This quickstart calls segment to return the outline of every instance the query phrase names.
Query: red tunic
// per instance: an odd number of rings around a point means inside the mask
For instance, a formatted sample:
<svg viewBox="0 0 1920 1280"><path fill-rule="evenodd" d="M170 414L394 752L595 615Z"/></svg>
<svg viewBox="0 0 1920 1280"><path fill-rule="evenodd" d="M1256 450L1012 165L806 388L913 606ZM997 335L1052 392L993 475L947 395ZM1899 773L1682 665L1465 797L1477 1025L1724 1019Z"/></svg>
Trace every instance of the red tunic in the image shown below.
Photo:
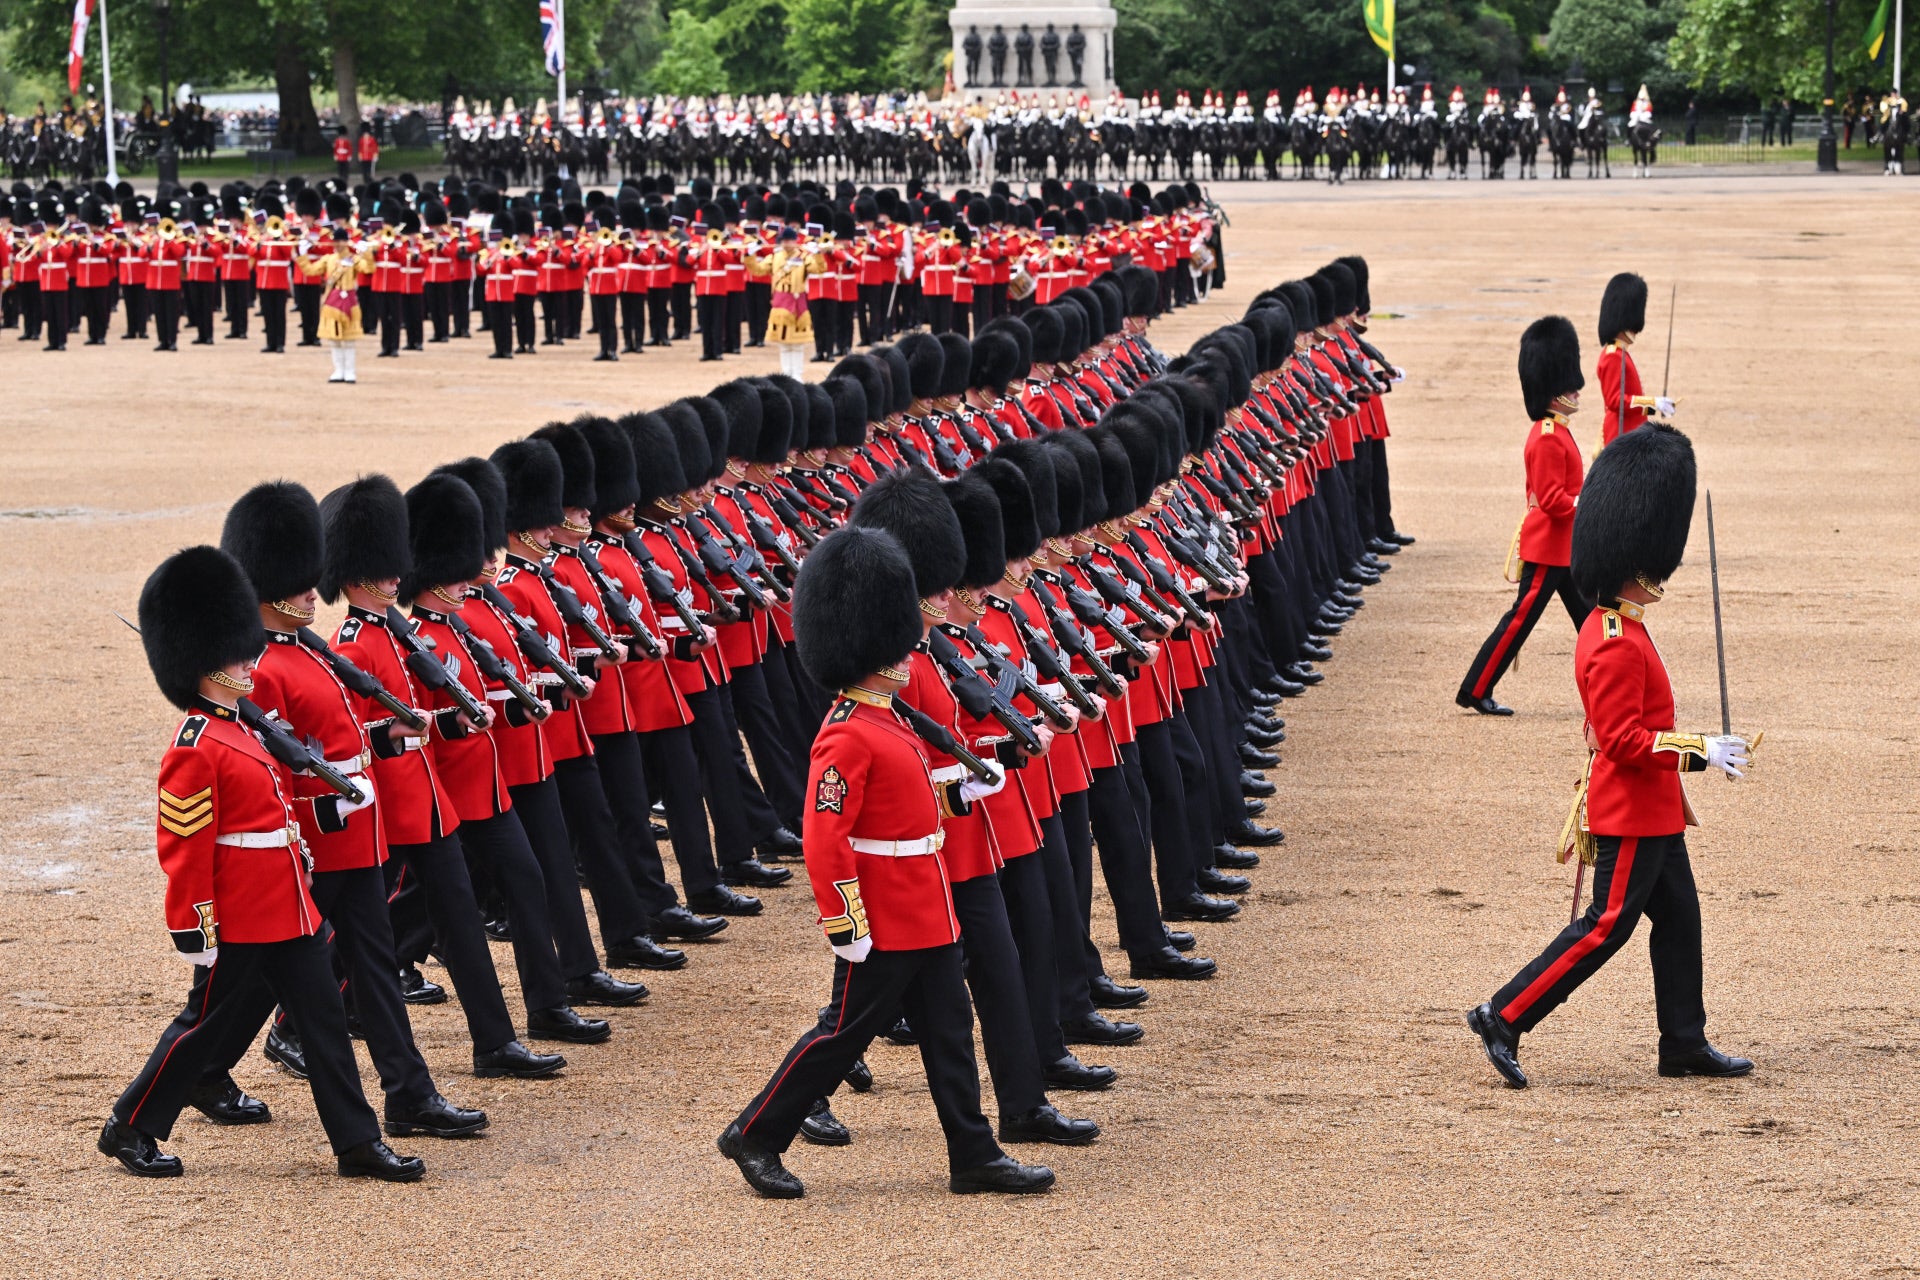
<svg viewBox="0 0 1920 1280"><path fill-rule="evenodd" d="M496 816L511 807L496 742L490 732L470 729L460 737L436 735L431 748L447 782L456 811L464 818L479 821ZM475 699L485 702L488 690L469 649L450 623L448 613L429 609L416 602L412 611L415 632L433 643L436 654ZM439 713L457 705L446 691L429 691L427 707Z"/></svg>
<svg viewBox="0 0 1920 1280"><path fill-rule="evenodd" d="M566 628L534 562L516 554L509 554L495 581L496 586L550 643L556 653L567 654ZM581 702L570 700L567 708L556 712L540 723L549 757L558 762L593 753L593 746L581 717ZM599 694L598 685L588 699Z"/></svg>
<svg viewBox="0 0 1920 1280"><path fill-rule="evenodd" d="M1547 566L1569 566L1573 522L1584 473L1583 458L1565 419L1553 415L1532 424L1524 450L1529 505L1520 532L1519 557L1526 562Z"/></svg>
<svg viewBox="0 0 1920 1280"><path fill-rule="evenodd" d="M361 780L372 759L371 745L353 698L320 655L302 646L293 633L269 630L267 647L256 669L251 700L263 710L278 713L304 739L318 739L321 755L340 772ZM374 782L367 780L365 786L376 791L373 804L350 814L342 830L334 814L336 793L317 777L294 777L295 806L318 873L380 866L387 858L387 843L382 821L384 814Z"/></svg>
<svg viewBox="0 0 1920 1280"><path fill-rule="evenodd" d="M401 747L409 739L425 746L432 726L415 738L375 701L355 699L375 749L372 773L380 794L386 837L391 844L421 844L457 828L459 815L435 766L434 751ZM398 642L387 629L384 616L351 607L333 638L333 649L375 678L408 706L424 709L429 705L405 663L405 656Z"/></svg>
<svg viewBox="0 0 1920 1280"><path fill-rule="evenodd" d="M1647 409L1630 407L1632 399L1643 394L1642 384L1634 361L1629 350L1616 344L1608 344L1602 348L1596 372L1596 382L1604 407L1602 430L1603 447L1625 432L1639 428L1647 419Z"/></svg>
<svg viewBox="0 0 1920 1280"><path fill-rule="evenodd" d="M165 919L178 951L192 955L221 942L272 943L313 934L321 917L306 885L306 869L286 777L259 741L239 724L231 709L197 701L162 759L158 783L157 857L167 878ZM233 841L242 836L257 836L260 847L242 847ZM288 837L276 847L266 842L278 833Z"/></svg>
<svg viewBox="0 0 1920 1280"><path fill-rule="evenodd" d="M803 836L805 862L825 931L836 941L856 938L864 921L878 950L914 950L949 945L960 937L948 875L938 846L942 812L923 743L891 710L842 697L816 735L811 751ZM912 842L900 857L857 849L853 841Z"/></svg>
<svg viewBox="0 0 1920 1280"><path fill-rule="evenodd" d="M1706 746L1702 736L1674 733L1676 710L1667 670L1635 607L1623 604L1613 609L1594 609L1580 629L1575 655L1576 677L1592 741L1596 743L1586 800L1586 827L1597 836L1659 836L1680 833L1687 824L1687 806L1678 774L1705 768Z"/></svg>
<svg viewBox="0 0 1920 1280"><path fill-rule="evenodd" d="M674 637L666 631L649 598L638 565L619 539L598 533L586 542L609 577L613 579L638 617L666 651L661 659L634 658L617 669L625 690L633 729L642 734L692 724L692 713L668 666Z"/></svg>
<svg viewBox="0 0 1920 1280"><path fill-rule="evenodd" d="M941 852L953 883L993 874L1003 863L997 852L985 804L973 804L966 815L948 819L942 826L947 836ZM907 665L912 679L899 697L963 739L959 707L945 679L923 645L913 652ZM965 780L967 772L954 758L923 742L934 783L943 785Z"/></svg>
<svg viewBox="0 0 1920 1280"><path fill-rule="evenodd" d="M502 779L509 788L541 782L553 773L553 764L540 723L516 723L514 714L499 714L491 731L497 745ZM519 652L508 621L495 606L476 591L470 593L461 615L476 639L485 641L524 684L534 685L543 681L544 673L533 672ZM510 696L504 687L488 682L488 699L498 712L506 709Z"/></svg>

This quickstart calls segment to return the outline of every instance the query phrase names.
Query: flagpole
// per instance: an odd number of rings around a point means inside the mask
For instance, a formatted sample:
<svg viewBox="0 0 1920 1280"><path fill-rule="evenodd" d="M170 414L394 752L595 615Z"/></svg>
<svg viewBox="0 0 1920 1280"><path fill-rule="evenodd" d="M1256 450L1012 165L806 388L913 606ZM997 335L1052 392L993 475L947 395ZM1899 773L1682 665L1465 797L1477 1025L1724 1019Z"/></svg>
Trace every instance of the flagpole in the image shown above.
<svg viewBox="0 0 1920 1280"><path fill-rule="evenodd" d="M108 33L107 0L99 0L100 34L101 39L104 109L104 119L106 134L106 182L112 186L117 186L119 179L116 156L114 110Z"/></svg>
<svg viewBox="0 0 1920 1280"><path fill-rule="evenodd" d="M1901 92L1901 87L1903 20L1903 12L1904 0L1895 0L1893 71L1893 87L1897 95Z"/></svg>
<svg viewBox="0 0 1920 1280"><path fill-rule="evenodd" d="M564 26L564 0L554 0L555 24L555 38L558 68L557 76L559 105L558 116L564 129L567 113L566 48Z"/></svg>

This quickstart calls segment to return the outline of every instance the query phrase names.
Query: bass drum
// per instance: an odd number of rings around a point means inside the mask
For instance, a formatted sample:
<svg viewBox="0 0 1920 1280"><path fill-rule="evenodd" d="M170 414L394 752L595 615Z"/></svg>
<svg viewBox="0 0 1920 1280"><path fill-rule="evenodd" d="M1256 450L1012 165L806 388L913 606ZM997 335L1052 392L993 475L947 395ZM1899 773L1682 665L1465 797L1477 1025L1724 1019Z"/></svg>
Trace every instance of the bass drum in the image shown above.
<svg viewBox="0 0 1920 1280"><path fill-rule="evenodd" d="M1037 280L1028 267L1023 264L1011 273L1008 289L1009 300L1022 301L1033 295L1037 287Z"/></svg>

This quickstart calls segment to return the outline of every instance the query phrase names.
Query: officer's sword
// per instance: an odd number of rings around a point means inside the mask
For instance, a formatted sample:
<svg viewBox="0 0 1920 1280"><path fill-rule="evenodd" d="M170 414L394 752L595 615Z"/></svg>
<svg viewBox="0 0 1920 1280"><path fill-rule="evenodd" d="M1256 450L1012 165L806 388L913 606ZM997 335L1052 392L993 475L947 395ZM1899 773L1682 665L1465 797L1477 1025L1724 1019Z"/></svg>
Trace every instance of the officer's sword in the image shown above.
<svg viewBox="0 0 1920 1280"><path fill-rule="evenodd" d="M1717 560L1717 550L1711 493L1709 489L1706 494L1706 505L1710 566L1722 726L1722 736L1731 735L1730 712L1720 587ZM1733 781L1733 775L1727 774L1729 781Z"/></svg>
<svg viewBox="0 0 1920 1280"><path fill-rule="evenodd" d="M1673 285L1670 297L1669 324L1661 395L1664 399L1668 395L1674 325L1674 310L1677 303L1677 282Z"/></svg>

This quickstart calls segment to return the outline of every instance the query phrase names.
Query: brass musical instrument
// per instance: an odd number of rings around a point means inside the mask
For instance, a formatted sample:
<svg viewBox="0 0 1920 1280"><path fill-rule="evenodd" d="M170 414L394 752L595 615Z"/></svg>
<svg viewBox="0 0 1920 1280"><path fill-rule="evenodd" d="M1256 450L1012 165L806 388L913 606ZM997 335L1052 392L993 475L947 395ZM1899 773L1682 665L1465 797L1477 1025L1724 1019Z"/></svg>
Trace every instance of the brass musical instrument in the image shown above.
<svg viewBox="0 0 1920 1280"><path fill-rule="evenodd" d="M285 231L285 219L279 215L271 215L266 220L264 224L265 233L270 236L279 236Z"/></svg>
<svg viewBox="0 0 1920 1280"><path fill-rule="evenodd" d="M179 229L175 220L170 217L162 217L157 225L157 231L161 238L169 240L176 238Z"/></svg>
<svg viewBox="0 0 1920 1280"><path fill-rule="evenodd" d="M709 244L718 246L724 243L726 238L724 230L717 228L709 230L707 238Z"/></svg>
<svg viewBox="0 0 1920 1280"><path fill-rule="evenodd" d="M603 227L598 230L596 237L599 244L604 245L610 244L616 239L616 232L611 228L607 227Z"/></svg>
<svg viewBox="0 0 1920 1280"><path fill-rule="evenodd" d="M943 227L939 233L938 237L939 243L951 245L957 241L957 234L953 228L949 227Z"/></svg>

